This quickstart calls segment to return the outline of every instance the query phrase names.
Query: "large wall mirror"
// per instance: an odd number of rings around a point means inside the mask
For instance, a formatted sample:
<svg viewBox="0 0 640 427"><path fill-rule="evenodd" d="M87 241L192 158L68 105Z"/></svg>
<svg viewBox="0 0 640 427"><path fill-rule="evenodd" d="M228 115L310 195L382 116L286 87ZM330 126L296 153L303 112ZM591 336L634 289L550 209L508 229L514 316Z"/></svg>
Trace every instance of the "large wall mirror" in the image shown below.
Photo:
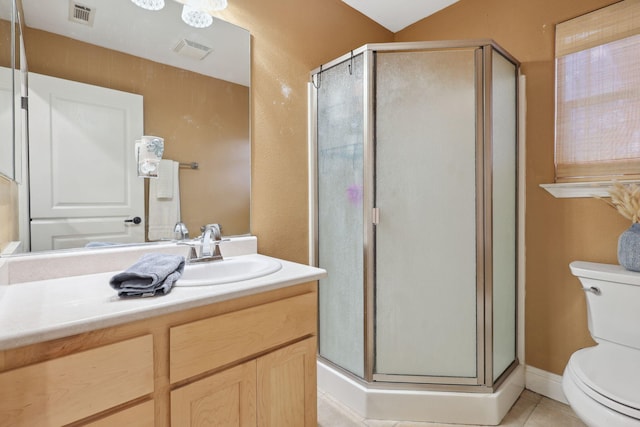
<svg viewBox="0 0 640 427"><path fill-rule="evenodd" d="M0 0L0 175L12 180L16 178L15 156L16 152L16 141L19 137L19 128L14 125L19 114L20 90L20 80L19 76L20 62L20 29L15 0Z"/></svg>
<svg viewBox="0 0 640 427"><path fill-rule="evenodd" d="M164 137L164 158L179 162L179 204L182 222L186 224L192 237L197 237L203 224L220 223L224 236L249 234L250 182L250 34L242 28L215 18L208 28L193 28L181 20L183 3L173 0L166 0L163 10L147 11L127 0L18 0L24 14L24 44L29 70L29 146L31 151L44 151L36 142L43 128L54 127L47 121L41 122L32 87L40 85L40 75L80 84L77 91L85 100L88 112L102 95L93 95L96 87L138 96L142 99L143 134ZM90 159L76 155L72 145L64 149L51 148L51 156L63 158L58 171L33 161L26 165L32 194L37 186L53 188L54 195L47 196L64 211L65 200L75 200L72 211L81 212L80 194L92 199L94 194L116 194L124 179L114 176L97 185L89 184L93 173L116 170L109 162L128 162L133 160L133 150L120 160L101 155L99 146ZM40 237L40 228L33 226L42 196L34 201L32 195L30 214L31 250L64 249L83 246L84 240L62 238L49 231ZM58 138L74 139L76 148L83 144L82 135L89 126L102 135L107 144L112 129L89 116L84 120L84 110L73 112L77 122L58 132ZM137 178L144 183L144 225L149 228L150 216L158 216L156 204L151 202L156 190L149 185L149 179ZM95 240L101 242L119 242L118 238L110 239L109 232L95 233ZM73 234L78 220L72 213L63 225ZM95 220L92 225L78 226L91 234L103 221ZM158 240L145 233L143 241ZM46 241L44 249L33 242ZM51 220L45 212L42 222ZM44 98L55 97L48 92ZM112 182L117 189L107 187Z"/></svg>

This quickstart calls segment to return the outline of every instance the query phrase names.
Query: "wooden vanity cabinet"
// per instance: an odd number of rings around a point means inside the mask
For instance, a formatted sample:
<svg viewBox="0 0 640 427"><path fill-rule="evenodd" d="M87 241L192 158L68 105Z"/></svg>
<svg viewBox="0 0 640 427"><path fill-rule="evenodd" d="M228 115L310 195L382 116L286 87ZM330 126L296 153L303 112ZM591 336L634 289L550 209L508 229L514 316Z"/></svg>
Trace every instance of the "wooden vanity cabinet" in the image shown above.
<svg viewBox="0 0 640 427"><path fill-rule="evenodd" d="M59 426L68 424L152 393L154 388L153 371L153 348L151 334L107 345L0 373L0 426Z"/></svg>
<svg viewBox="0 0 640 427"><path fill-rule="evenodd" d="M201 425L299 427L316 425L316 338L315 293L309 293L170 328L170 377L173 384L222 368L222 371L173 390L171 394L172 426L197 426ZM255 357L239 366L227 369L223 368L253 356ZM203 423L203 419L214 420L231 419L229 423ZM217 398L211 398L215 390Z"/></svg>
<svg viewBox="0 0 640 427"><path fill-rule="evenodd" d="M270 353L257 359L257 402L258 426L268 426L272 427L287 426L317 426L316 355L316 338L313 337Z"/></svg>
<svg viewBox="0 0 640 427"><path fill-rule="evenodd" d="M179 388L171 392L171 426L234 426L243 427L256 426L256 361L250 361Z"/></svg>
<svg viewBox="0 0 640 427"><path fill-rule="evenodd" d="M313 426L317 425L315 377L316 363L316 347L315 338L309 338L302 341L272 352L266 355L176 389L171 392L171 426L232 426L247 427L252 426L293 427Z"/></svg>
<svg viewBox="0 0 640 427"><path fill-rule="evenodd" d="M107 415L94 421L83 422L81 425L85 427L154 427L154 402L149 400L143 403L138 404L130 408L121 410L110 415Z"/></svg>
<svg viewBox="0 0 640 427"><path fill-rule="evenodd" d="M134 427L229 426L316 427L316 358L317 296L316 283L307 283L248 296L64 338L0 352L0 426L130 426Z"/></svg>

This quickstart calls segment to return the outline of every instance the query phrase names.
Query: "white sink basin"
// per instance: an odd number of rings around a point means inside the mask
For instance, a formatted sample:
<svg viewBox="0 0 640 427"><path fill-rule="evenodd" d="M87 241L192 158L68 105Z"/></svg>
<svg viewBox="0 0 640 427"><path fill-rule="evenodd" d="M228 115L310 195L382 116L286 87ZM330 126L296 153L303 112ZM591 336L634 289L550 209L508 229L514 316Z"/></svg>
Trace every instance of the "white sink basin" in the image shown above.
<svg viewBox="0 0 640 427"><path fill-rule="evenodd" d="M213 285L246 280L260 277L268 275L280 270L282 266L280 262L274 259L264 257L252 256L244 256L233 258L227 258L221 261L214 261L201 263L187 264L181 277L175 284L175 286L194 286Z"/></svg>

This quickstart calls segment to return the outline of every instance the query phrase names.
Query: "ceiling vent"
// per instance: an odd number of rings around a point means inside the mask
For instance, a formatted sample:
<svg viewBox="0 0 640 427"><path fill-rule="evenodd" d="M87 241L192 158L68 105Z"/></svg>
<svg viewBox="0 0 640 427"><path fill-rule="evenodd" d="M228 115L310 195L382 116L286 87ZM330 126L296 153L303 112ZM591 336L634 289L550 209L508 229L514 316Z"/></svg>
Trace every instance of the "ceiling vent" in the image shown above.
<svg viewBox="0 0 640 427"><path fill-rule="evenodd" d="M95 9L81 4L74 1L70 0L69 5L69 21L85 25L92 27L95 13Z"/></svg>
<svg viewBox="0 0 640 427"><path fill-rule="evenodd" d="M178 44L172 49L176 52L181 55L196 59L201 60L211 53L213 49L199 43L187 39L183 39L178 42Z"/></svg>

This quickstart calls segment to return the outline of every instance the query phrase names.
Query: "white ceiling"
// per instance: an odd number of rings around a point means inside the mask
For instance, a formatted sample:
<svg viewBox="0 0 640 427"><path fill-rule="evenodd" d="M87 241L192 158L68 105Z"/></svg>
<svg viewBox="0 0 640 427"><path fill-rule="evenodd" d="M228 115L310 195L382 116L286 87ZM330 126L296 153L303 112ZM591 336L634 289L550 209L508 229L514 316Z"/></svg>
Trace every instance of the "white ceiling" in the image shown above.
<svg viewBox="0 0 640 427"><path fill-rule="evenodd" d="M341 0L345 3L386 28L395 33L416 22L458 1L459 0Z"/></svg>
<svg viewBox="0 0 640 427"><path fill-rule="evenodd" d="M244 29L215 18L212 26L202 29L192 28L181 21L182 5L173 1L167 1L164 9L157 11L148 11L136 6L129 0L75 0L76 3L86 6L95 11L93 26L71 22L69 18L69 7L71 0L23 0L24 20L26 26L62 35L96 45L152 60L157 62L244 85L250 86L250 34ZM173 49L183 38L214 49L202 61L176 53ZM29 54L27 44L27 59Z"/></svg>

